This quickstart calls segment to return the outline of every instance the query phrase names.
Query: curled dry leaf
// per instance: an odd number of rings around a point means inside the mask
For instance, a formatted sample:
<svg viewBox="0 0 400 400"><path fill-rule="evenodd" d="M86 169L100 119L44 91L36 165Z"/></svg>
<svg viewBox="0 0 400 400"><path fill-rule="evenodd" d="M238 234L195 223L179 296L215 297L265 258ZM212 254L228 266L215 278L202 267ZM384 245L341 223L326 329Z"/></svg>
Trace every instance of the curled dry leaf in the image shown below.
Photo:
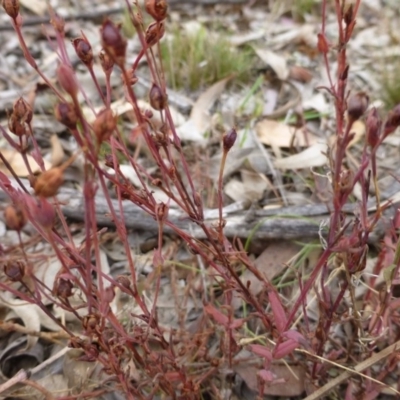
<svg viewBox="0 0 400 400"><path fill-rule="evenodd" d="M58 166L63 163L62 162L65 156L64 150L60 141L57 135L53 134L50 139L51 147L51 163L54 168L54 166Z"/></svg>
<svg viewBox="0 0 400 400"><path fill-rule="evenodd" d="M193 107L190 115L190 119L178 129L179 136L185 140L200 141L204 139L203 135L211 125L211 116L209 111L224 90L227 83L232 79L232 75L217 82L200 95Z"/></svg>
<svg viewBox="0 0 400 400"><path fill-rule="evenodd" d="M235 179L230 180L224 187L224 192L231 198L236 202L248 200L251 202L259 201L263 196L268 187L268 183L265 177L258 173L251 171L245 170L241 170L240 173L241 173L242 181Z"/></svg>
<svg viewBox="0 0 400 400"><path fill-rule="evenodd" d="M18 0L21 5L35 14L41 16L45 15L45 14L48 9L48 5L47 1L43 0Z"/></svg>
<svg viewBox="0 0 400 400"><path fill-rule="evenodd" d="M22 155L15 150L11 149L1 150L4 157L10 165L13 170L18 177L25 177L29 176L29 172L26 166ZM36 162L33 157L27 154L26 156L33 173L38 173L42 171L39 166ZM11 175L7 168L1 161L0 163L0 170L9 176ZM43 159L44 162L45 170L51 169L51 163Z"/></svg>
<svg viewBox="0 0 400 400"><path fill-rule="evenodd" d="M4 293L0 298L0 305L11 310L8 314L5 320L10 320L15 318L19 318L27 329L37 332L40 332L41 325L51 330L60 330L59 326L49 317L35 304L30 304L20 299L13 299L10 293ZM32 348L38 340L38 337L32 336L28 336L27 345L26 349Z"/></svg>
<svg viewBox="0 0 400 400"><path fill-rule="evenodd" d="M276 75L280 80L286 80L289 76L289 69L286 62L285 58L278 54L274 52L268 50L257 48L253 48L260 59L272 68Z"/></svg>
<svg viewBox="0 0 400 400"><path fill-rule="evenodd" d="M306 147L313 145L317 142L317 138L311 134L274 120L264 119L257 123L255 127L257 135L262 143L274 147L282 147L282 148L295 146Z"/></svg>
<svg viewBox="0 0 400 400"><path fill-rule="evenodd" d="M274 164L276 168L283 169L299 169L315 167L324 165L327 163L327 159L326 154L328 147L326 143L317 143L305 150L295 155L290 156L285 158L275 160Z"/></svg>

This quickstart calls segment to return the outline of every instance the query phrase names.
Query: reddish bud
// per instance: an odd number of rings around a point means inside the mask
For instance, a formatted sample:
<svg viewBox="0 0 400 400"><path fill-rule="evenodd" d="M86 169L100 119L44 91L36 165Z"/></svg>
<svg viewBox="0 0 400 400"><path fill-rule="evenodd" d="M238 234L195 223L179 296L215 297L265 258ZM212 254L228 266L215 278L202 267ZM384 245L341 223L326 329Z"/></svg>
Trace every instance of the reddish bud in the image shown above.
<svg viewBox="0 0 400 400"><path fill-rule="evenodd" d="M103 24L100 31L101 33L102 43L103 47L106 52L117 64L121 65L124 63L127 43L125 38L123 38L120 31L120 27L116 26L111 20L106 19Z"/></svg>
<svg viewBox="0 0 400 400"><path fill-rule="evenodd" d="M327 54L329 50L329 45L327 40L324 34L320 33L318 33L318 41L317 45L319 52L324 53L322 54Z"/></svg>
<svg viewBox="0 0 400 400"><path fill-rule="evenodd" d="M353 21L354 17L354 13L353 4L351 4L348 8L343 17L343 19L346 25L349 26Z"/></svg>
<svg viewBox="0 0 400 400"><path fill-rule="evenodd" d="M72 296L73 283L68 279L60 278L55 282L53 289L53 293L57 296L61 298L65 299Z"/></svg>
<svg viewBox="0 0 400 400"><path fill-rule="evenodd" d="M20 208L13 205L8 205L4 211L4 217L6 225L9 229L19 231L24 227L27 221L27 218L25 212Z"/></svg>
<svg viewBox="0 0 400 400"><path fill-rule="evenodd" d="M145 8L147 13L152 16L155 20L160 22L166 18L168 9L168 5L166 0L146 0L145 3Z"/></svg>
<svg viewBox="0 0 400 400"><path fill-rule="evenodd" d="M81 37L72 40L73 45L76 53L79 58L85 65L89 67L93 65L93 53L92 48L90 44L86 38L81 38Z"/></svg>
<svg viewBox="0 0 400 400"><path fill-rule="evenodd" d="M27 135L28 132L26 124L15 116L13 112L8 121L8 127L10 131L11 132L17 136L20 137Z"/></svg>
<svg viewBox="0 0 400 400"><path fill-rule="evenodd" d="M386 122L384 126L384 135L385 137L389 134L395 131L400 125L400 104L398 104L389 112L387 118Z"/></svg>
<svg viewBox="0 0 400 400"><path fill-rule="evenodd" d="M3 0L2 3L2 5L7 14L13 19L15 20L19 14L19 0Z"/></svg>
<svg viewBox="0 0 400 400"><path fill-rule="evenodd" d="M149 96L150 105L156 110L163 110L165 107L167 103L167 94L158 86L154 82L150 91Z"/></svg>
<svg viewBox="0 0 400 400"><path fill-rule="evenodd" d="M154 22L150 24L146 30L145 35L145 40L148 46L150 47L156 44L163 36L165 32L165 28L163 23L161 22Z"/></svg>
<svg viewBox="0 0 400 400"><path fill-rule="evenodd" d="M21 281L25 274L25 264L21 261L10 261L4 265L4 273L10 280L14 282Z"/></svg>
<svg viewBox="0 0 400 400"><path fill-rule="evenodd" d="M105 74L111 74L112 70L114 66L114 60L106 53L104 49L100 51L99 56L100 62L103 70Z"/></svg>
<svg viewBox="0 0 400 400"><path fill-rule="evenodd" d="M35 194L40 197L46 197L44 198L55 196L59 188L64 181L63 174L63 169L59 167L55 167L51 169L42 173L36 180L34 187Z"/></svg>
<svg viewBox="0 0 400 400"><path fill-rule="evenodd" d="M368 95L364 92L359 92L349 97L347 104L347 110L350 121L353 122L359 119L359 118L363 116L363 115L367 109L369 104L369 99Z"/></svg>
<svg viewBox="0 0 400 400"><path fill-rule="evenodd" d="M122 286L127 289L129 289L131 284L131 282L127 275L120 275L116 277L116 281Z"/></svg>
<svg viewBox="0 0 400 400"><path fill-rule="evenodd" d="M165 203L161 202L155 205L157 206L155 208L156 216L157 221L164 221L167 219L168 215L168 207Z"/></svg>
<svg viewBox="0 0 400 400"><path fill-rule="evenodd" d="M54 112L56 119L61 123L67 127L71 129L75 129L77 125L78 119L78 117L76 113L75 106L71 103L58 103L55 107Z"/></svg>
<svg viewBox="0 0 400 400"><path fill-rule="evenodd" d="M96 332L96 330L99 324L100 320L99 316L96 314L90 314L83 317L82 324L85 330L89 333Z"/></svg>
<svg viewBox="0 0 400 400"><path fill-rule="evenodd" d="M340 173L339 178L339 188L342 193L347 193L351 191L353 187L354 175L352 171L350 170L344 170Z"/></svg>
<svg viewBox="0 0 400 400"><path fill-rule="evenodd" d="M17 119L18 119L29 124L31 122L33 114L32 109L28 103L21 97L14 103L13 108L13 113Z"/></svg>
<svg viewBox="0 0 400 400"><path fill-rule="evenodd" d="M35 205L35 209L33 210L32 215L35 216L36 221L43 227L47 229L51 229L54 225L56 216L56 213L53 205L47 201L48 200L42 197L38 199L38 204Z"/></svg>
<svg viewBox="0 0 400 400"><path fill-rule="evenodd" d="M126 85L132 86L136 84L138 82L138 78L135 73L135 71L131 68L127 70Z"/></svg>
<svg viewBox="0 0 400 400"><path fill-rule="evenodd" d="M93 124L93 130L97 139L98 143L102 143L103 141L108 140L111 136L113 132L116 127L116 119L111 109L107 108L99 112Z"/></svg>
<svg viewBox="0 0 400 400"><path fill-rule="evenodd" d="M78 92L78 86L72 69L68 66L64 64L60 64L56 72L59 84L72 98L75 98Z"/></svg>
<svg viewBox="0 0 400 400"><path fill-rule="evenodd" d="M367 144L372 148L376 147L379 141L380 133L382 122L376 109L377 108L373 108L369 113L367 118L366 125L367 131L366 136Z"/></svg>
<svg viewBox="0 0 400 400"><path fill-rule="evenodd" d="M237 133L235 129L233 127L230 131L223 136L223 148L225 152L228 152L233 146L237 138Z"/></svg>

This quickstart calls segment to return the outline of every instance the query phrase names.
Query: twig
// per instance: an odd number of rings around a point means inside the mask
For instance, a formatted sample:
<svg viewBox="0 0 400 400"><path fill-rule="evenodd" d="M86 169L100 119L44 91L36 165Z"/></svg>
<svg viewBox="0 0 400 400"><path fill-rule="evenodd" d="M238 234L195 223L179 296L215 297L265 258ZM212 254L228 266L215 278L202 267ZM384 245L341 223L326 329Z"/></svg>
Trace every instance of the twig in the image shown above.
<svg viewBox="0 0 400 400"><path fill-rule="evenodd" d="M304 400L315 400L323 398L329 391L340 384L348 379L355 374L361 375L367 379L371 380L384 386L389 388L391 390L396 394L399 395L400 393L391 387L386 385L383 383L361 373L364 370L368 368L399 350L400 346L400 341L397 342L389 346L380 352L375 354L357 365L354 370L348 369L337 377L331 380L325 385L317 390L313 393L305 398ZM331 363L342 368L344 367L325 359L320 358L324 361ZM314 355L302 350L298 350L312 356Z"/></svg>

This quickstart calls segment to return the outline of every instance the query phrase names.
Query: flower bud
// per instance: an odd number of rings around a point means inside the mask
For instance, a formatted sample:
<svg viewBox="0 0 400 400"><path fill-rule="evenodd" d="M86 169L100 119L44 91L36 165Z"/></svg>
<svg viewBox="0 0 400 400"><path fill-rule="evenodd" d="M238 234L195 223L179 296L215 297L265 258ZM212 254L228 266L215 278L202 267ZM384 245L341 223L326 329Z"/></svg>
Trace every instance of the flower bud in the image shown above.
<svg viewBox="0 0 400 400"><path fill-rule="evenodd" d="M133 68L129 68L127 71L127 76L126 78L122 77L125 79L125 83L127 86L131 86L135 85L138 81L138 77L137 77Z"/></svg>
<svg viewBox="0 0 400 400"><path fill-rule="evenodd" d="M376 109L377 108L373 108L369 113L367 118L366 125L367 131L366 136L367 144L372 148L376 147L379 141L380 133L382 122Z"/></svg>
<svg viewBox="0 0 400 400"><path fill-rule="evenodd" d="M100 31L101 33L102 43L103 47L106 52L117 64L121 65L124 63L127 43L125 38L123 38L120 31L120 27L116 26L110 19L106 19L103 24Z"/></svg>
<svg viewBox="0 0 400 400"><path fill-rule="evenodd" d="M161 222L166 220L168 218L168 214L169 208L166 203L161 202L159 203L157 203L155 207L156 219Z"/></svg>
<svg viewBox="0 0 400 400"><path fill-rule="evenodd" d="M20 137L27 135L28 132L26 124L15 116L12 112L8 121L8 126L9 130L17 136Z"/></svg>
<svg viewBox="0 0 400 400"><path fill-rule="evenodd" d="M165 28L163 23L158 22L154 22L150 24L146 30L145 35L145 40L148 46L150 47L156 44L163 36L165 32Z"/></svg>
<svg viewBox="0 0 400 400"><path fill-rule="evenodd" d="M131 285L131 282L128 276L124 275L120 275L116 277L116 281L122 286L127 289L129 289Z"/></svg>
<svg viewBox="0 0 400 400"><path fill-rule="evenodd" d="M352 122L356 121L357 120L364 114L368 107L369 103L369 99L368 95L364 92L359 92L354 95L350 96L347 103L347 110L349 118Z"/></svg>
<svg viewBox="0 0 400 400"><path fill-rule="evenodd" d="M72 284L71 280L60 277L59 279L55 281L53 289L54 296L55 295L61 298L66 299L72 296L73 282Z"/></svg>
<svg viewBox="0 0 400 400"><path fill-rule="evenodd" d="M13 108L13 113L17 119L18 119L29 124L31 122L33 114L32 109L28 103L21 97L14 103Z"/></svg>
<svg viewBox="0 0 400 400"><path fill-rule="evenodd" d="M111 74L114 64L114 60L106 53L104 49L100 51L99 56L100 62L103 70L105 74Z"/></svg>
<svg viewBox="0 0 400 400"><path fill-rule="evenodd" d="M15 20L19 14L19 0L3 0L2 3L2 5L7 14L13 19Z"/></svg>
<svg viewBox="0 0 400 400"><path fill-rule="evenodd" d="M354 182L354 173L350 170L344 169L346 170L341 171L339 177L338 185L341 192L342 193L348 193L352 190Z"/></svg>
<svg viewBox="0 0 400 400"><path fill-rule="evenodd" d="M387 118L386 122L384 126L384 135L385 137L389 134L395 131L400 124L400 104L398 104L389 112Z"/></svg>
<svg viewBox="0 0 400 400"><path fill-rule="evenodd" d="M4 268L4 274L11 280L9 281L16 282L21 281L25 274L25 264L21 261L10 261L5 264L3 268Z"/></svg>
<svg viewBox="0 0 400 400"><path fill-rule="evenodd" d="M51 229L54 225L56 216L56 213L53 205L47 201L48 200L42 197L38 199L38 203L35 208L35 214L34 214L37 222L43 227L47 229Z"/></svg>
<svg viewBox="0 0 400 400"><path fill-rule="evenodd" d="M158 86L154 82L150 91L149 96L150 105L156 110L163 110L165 107L167 103L167 97L166 93Z"/></svg>
<svg viewBox="0 0 400 400"><path fill-rule="evenodd" d="M62 88L73 98L75 98L78 92L78 86L72 69L68 66L64 64L60 64L57 69L57 72L56 72L59 83Z"/></svg>
<svg viewBox="0 0 400 400"><path fill-rule="evenodd" d="M223 148L225 152L228 152L233 146L237 138L237 133L235 129L233 127L230 131L223 136Z"/></svg>
<svg viewBox="0 0 400 400"><path fill-rule="evenodd" d="M91 333L96 332L97 329L99 325L100 320L100 316L96 314L89 314L85 316L84 315L82 322L83 328L88 332L86 333Z"/></svg>
<svg viewBox="0 0 400 400"><path fill-rule="evenodd" d="M4 216L5 222L7 227L11 230L21 231L22 229L25 225L27 221L27 217L24 211L20 208L13 205L8 205L5 210L4 212Z"/></svg>
<svg viewBox="0 0 400 400"><path fill-rule="evenodd" d="M102 143L103 141L108 140L111 136L113 132L116 127L116 119L111 109L107 108L99 112L93 124L93 130L97 139L98 143Z"/></svg>
<svg viewBox="0 0 400 400"><path fill-rule="evenodd" d="M344 12L343 19L344 21L347 26L348 26L353 22L354 18L354 13L353 4L350 4L350 5L345 13Z"/></svg>
<svg viewBox="0 0 400 400"><path fill-rule="evenodd" d="M76 129L78 118L75 107L72 103L65 103L61 102L63 103L59 103L55 106L54 113L57 120L58 121L67 127L71 129Z"/></svg>
<svg viewBox="0 0 400 400"><path fill-rule="evenodd" d="M159 22L165 19L167 15L168 7L167 1L165 0L146 0L145 3L145 8L147 13L152 16L155 20Z"/></svg>
<svg viewBox="0 0 400 400"><path fill-rule="evenodd" d="M55 167L51 169L42 173L37 179L34 185L34 191L37 196L42 197L46 197L44 198L55 196L59 188L64 181L63 173L63 169L59 167Z"/></svg>
<svg viewBox="0 0 400 400"><path fill-rule="evenodd" d="M90 44L86 38L81 38L81 37L72 40L73 45L76 53L79 58L85 65L89 67L93 65L93 53L92 48Z"/></svg>
<svg viewBox="0 0 400 400"><path fill-rule="evenodd" d="M317 45L319 52L323 54L327 54L329 50L329 46L328 42L326 38L322 33L318 33L318 40Z"/></svg>

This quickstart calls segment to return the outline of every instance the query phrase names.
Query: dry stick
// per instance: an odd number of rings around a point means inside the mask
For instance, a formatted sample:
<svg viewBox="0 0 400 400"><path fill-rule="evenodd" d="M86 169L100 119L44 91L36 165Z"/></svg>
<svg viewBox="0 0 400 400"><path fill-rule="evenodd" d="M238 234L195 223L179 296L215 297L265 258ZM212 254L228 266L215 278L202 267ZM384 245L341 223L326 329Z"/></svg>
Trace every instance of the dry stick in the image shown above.
<svg viewBox="0 0 400 400"><path fill-rule="evenodd" d="M397 341L380 352L375 354L357 365L354 369L345 368L341 365L328 360L309 353L309 352L302 350L297 350L303 353L310 355L341 368L346 369L346 371L337 377L338 378L333 379L310 395L303 400L316 400L321 398L325 395L332 389L343 382L350 378L354 374L360 375L369 380L375 382L388 388L396 394L400 394L400 393L391 387L382 382L376 380L360 372L370 367L385 358L389 356L399 349L400 349L400 341Z"/></svg>
<svg viewBox="0 0 400 400"><path fill-rule="evenodd" d="M1 393L18 383L22 383L28 379L33 375L49 365L56 360L64 355L73 348L66 347L61 350L34 368L30 370L20 370L15 376L11 378L0 386L0 393Z"/></svg>

